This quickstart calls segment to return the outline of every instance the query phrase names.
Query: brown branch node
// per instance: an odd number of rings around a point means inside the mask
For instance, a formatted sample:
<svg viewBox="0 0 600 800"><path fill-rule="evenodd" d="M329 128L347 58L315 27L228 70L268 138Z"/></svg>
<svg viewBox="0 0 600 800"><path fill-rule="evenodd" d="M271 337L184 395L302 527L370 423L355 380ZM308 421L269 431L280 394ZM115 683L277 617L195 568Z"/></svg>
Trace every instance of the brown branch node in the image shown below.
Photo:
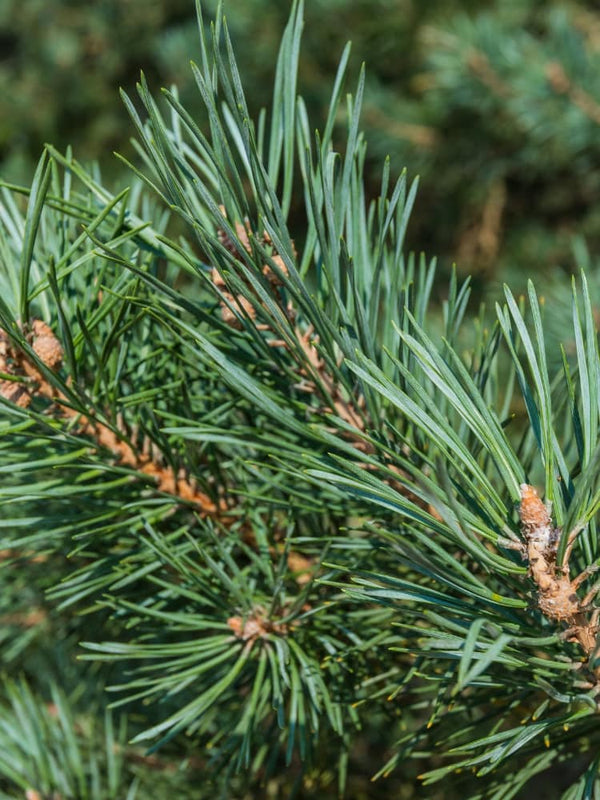
<svg viewBox="0 0 600 800"><path fill-rule="evenodd" d="M261 607L256 607L249 615L244 617L239 615L228 618L227 625L232 631L235 637L246 643L250 642L252 643L260 639L264 640L269 638L273 635L279 635L284 636L288 634L290 630L290 625L277 620L270 619L265 609Z"/></svg>
<svg viewBox="0 0 600 800"><path fill-rule="evenodd" d="M583 650L589 664L593 659L597 650L598 620L600 609L590 608L590 604L597 590L596 586L581 599L576 591L587 577L596 570L595 564L588 568L571 580L568 559L560 567L556 561L560 531L554 528L549 512L534 487L523 483L520 488L521 500L519 512L522 532L525 539L524 554L529 563L530 575L537 587L537 604L541 612L548 618L567 626L562 635L566 640L578 643ZM600 671L594 670L596 680L600 680Z"/></svg>
<svg viewBox="0 0 600 800"><path fill-rule="evenodd" d="M30 360L22 349L15 346L5 330L0 329L0 372L12 377L0 379L0 396L22 408L27 408L31 403L35 395L53 398L55 394L54 389L40 371L35 363ZM45 366L54 371L60 368L63 356L62 346L48 325L42 321L36 319L31 322L28 330L23 330L27 340L35 353Z"/></svg>

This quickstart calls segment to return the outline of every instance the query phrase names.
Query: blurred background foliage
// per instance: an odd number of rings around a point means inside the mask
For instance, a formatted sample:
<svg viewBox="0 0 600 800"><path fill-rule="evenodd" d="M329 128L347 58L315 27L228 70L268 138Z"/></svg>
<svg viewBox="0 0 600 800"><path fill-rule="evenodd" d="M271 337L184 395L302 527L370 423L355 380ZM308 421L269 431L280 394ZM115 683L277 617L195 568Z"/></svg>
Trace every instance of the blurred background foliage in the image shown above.
<svg viewBox="0 0 600 800"><path fill-rule="evenodd" d="M580 265L587 248L594 253L600 240L600 11L595 2L532 0L427 0L307 0L300 88L315 119L323 118L333 76L344 42L352 39L354 73L366 61L368 81L363 125L369 145L370 179L375 187L384 155L390 154L395 173L406 165L411 175L421 175L420 194L410 228L410 247L439 255L446 270L454 260L461 274L471 273L481 294L507 280L519 290L526 276L542 273L548 282ZM27 182L45 140L63 149L71 143L79 160L98 160L106 177L118 184L126 179L112 151L131 155L129 120L117 93L119 85L130 92L143 68L151 86L176 84L185 105L200 116L200 103L188 62L199 57L193 0L108 0L95 4L74 0L6 0L0 4L0 165L3 178ZM226 9L248 95L255 112L269 100L276 51L290 6L289 0L235 0ZM207 19L213 14L217 0L203 0Z"/></svg>

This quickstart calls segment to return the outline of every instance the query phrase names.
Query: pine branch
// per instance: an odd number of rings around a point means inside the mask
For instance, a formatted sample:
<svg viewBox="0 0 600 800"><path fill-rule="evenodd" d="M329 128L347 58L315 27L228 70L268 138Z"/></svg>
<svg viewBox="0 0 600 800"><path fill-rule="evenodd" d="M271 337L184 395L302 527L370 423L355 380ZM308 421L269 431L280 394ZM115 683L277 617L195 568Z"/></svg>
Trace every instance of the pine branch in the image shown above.
<svg viewBox="0 0 600 800"><path fill-rule="evenodd" d="M40 162L24 214L12 202L3 213L0 386L6 417L1 420L0 462L6 546L16 555L43 549L54 574L50 598L69 614L88 659L108 670L117 714L135 716L133 739L165 754L210 747L214 761L199 768L251 786L291 767L299 780L312 768L324 777L335 762L342 793L353 743L377 715L393 751L379 775L417 760L428 785L464 770L464 796L512 796L551 767L582 755L575 793L597 783L598 764L586 754L595 745L598 708L594 571L597 566L599 359L593 306L585 278L572 295L572 352L550 359L544 307L532 284L522 301L507 291L492 323L483 315L469 324L469 286L451 277L441 314L430 309L436 264L403 255L405 231L416 190L384 164L378 197L368 203L363 179L366 151L359 127L365 73L347 100L346 146L338 153L332 138L349 52L342 57L324 130L316 136L295 90L303 6L295 2L281 47L272 110L252 123L227 28L220 11L210 34L200 25L200 64L191 68L206 111L208 134L202 131L174 93L166 93L167 117L143 78L138 91L147 121L127 97L143 160L135 175L178 219L178 241L171 237L163 212L144 204L142 189L114 196L72 158L49 149ZM506 103L513 98L492 58L471 49L470 69L481 88ZM295 193L305 199L305 235L293 236L287 220ZM54 783L33 784L17 774L20 790L55 792ZM73 720L48 737L70 737L78 724ZM86 773L82 744L74 774ZM29 701L29 720L40 717Z"/></svg>
<svg viewBox="0 0 600 800"><path fill-rule="evenodd" d="M97 446L109 450L119 464L130 468L152 479L156 484L158 491L171 494L196 507L201 516L209 515L217 518L227 508L222 502L218 506L205 494L201 492L182 474L176 474L172 468L163 466L164 456L154 448L152 453L136 451L127 439L126 431L120 432L117 426L110 427L106 424L82 415L79 410L69 406L67 397L50 383L46 376L40 372L37 365L28 359L27 354L12 344L5 331L0 330L0 372L7 376L0 386L0 396L22 408L27 408L36 397L48 398L54 406L47 413L53 413L66 421L74 420L80 436L89 437ZM31 348L42 364L50 371L56 371L62 364L63 350L58 340L46 323L34 319L31 323Z"/></svg>

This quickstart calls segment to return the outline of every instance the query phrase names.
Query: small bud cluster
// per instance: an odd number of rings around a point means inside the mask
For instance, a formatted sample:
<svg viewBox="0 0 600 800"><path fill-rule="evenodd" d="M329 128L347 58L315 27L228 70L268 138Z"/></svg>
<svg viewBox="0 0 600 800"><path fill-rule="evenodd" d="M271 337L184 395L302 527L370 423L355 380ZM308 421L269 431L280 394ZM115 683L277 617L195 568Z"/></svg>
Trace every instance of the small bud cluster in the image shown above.
<svg viewBox="0 0 600 800"><path fill-rule="evenodd" d="M21 349L15 346L6 332L0 329L0 373L11 377L0 379L0 396L22 408L28 408L35 395L53 397L53 389L40 371L37 364L30 360ZM26 333L26 337L34 352L44 366L56 372L62 363L63 353L62 346L48 325L42 321L34 319Z"/></svg>
<svg viewBox="0 0 600 800"><path fill-rule="evenodd" d="M560 531L554 527L549 513L534 487L523 483L520 488L521 502L519 511L522 531L526 542L525 553L528 560L531 576L537 587L537 605L545 616L556 621L565 623L569 626L565 634L567 640L578 642L591 659L596 649L597 625L597 609L588 614L588 605L594 595L589 593L585 598L580 599L577 593L577 589L591 571L586 570L573 580L569 577L568 559L564 565L558 566L556 560Z"/></svg>

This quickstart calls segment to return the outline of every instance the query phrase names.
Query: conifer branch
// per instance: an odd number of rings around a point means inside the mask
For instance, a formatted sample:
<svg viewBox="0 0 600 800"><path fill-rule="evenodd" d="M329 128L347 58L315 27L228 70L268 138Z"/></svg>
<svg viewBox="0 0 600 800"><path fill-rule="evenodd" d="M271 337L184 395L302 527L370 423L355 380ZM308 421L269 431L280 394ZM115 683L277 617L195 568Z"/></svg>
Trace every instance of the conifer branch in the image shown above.
<svg viewBox="0 0 600 800"><path fill-rule="evenodd" d="M115 196L70 157L49 149L39 163L26 212L0 207L0 620L17 629L4 662L23 662L35 629L53 623L55 601L70 625L68 637L115 692L115 715L133 719L132 744L115 746L108 716L105 759L112 775L122 776L110 758L124 756L123 780L111 779L114 798L140 760L135 743L165 748L145 772L168 770L170 748L230 787L267 785L274 774L331 776L334 762L343 795L349 757L360 737L392 752L377 775L414 768L428 784L461 773L469 778L463 797L513 796L553 765L586 759L572 794L596 782L599 669L595 661L599 610L592 576L600 558L600 360L593 302L584 276L572 295L572 348L551 359L544 305L531 283L526 301L507 291L494 320L483 313L469 323L469 287L453 275L440 312L430 306L436 265L402 252L416 187L403 174L394 182L388 161L376 198L368 201L362 171L367 157L359 120L365 77L347 100L347 140L337 151L334 132L348 57L344 51L322 134L315 136L304 103L295 95L303 3L295 2L283 37L270 116L250 119L232 45L221 9L209 36L200 16L200 65L192 68L206 112L204 129L171 92L165 117L144 78L138 92L148 121L127 98L144 166L133 171L145 185ZM0 774L22 793L51 797L60 787L61 774L29 776L23 743L29 730L43 730L76 754L63 770L82 798L87 772L97 774L68 701L57 719L24 689L8 688L14 710L5 714L25 724L0 725ZM471 84L516 115L514 84L482 45L475 27L459 50ZM38 595L12 610L11 576L30 578L36 545L49 574ZM292 204L304 199L305 231L293 237L287 222ZM504 190L483 214L490 236L500 225ZM172 239L163 212L142 199L151 193L177 217L177 241ZM201 492L190 476L201 463L210 474ZM76 673L77 692L96 691L96 683ZM130 473L153 484L155 492L138 492ZM60 635L62 663L79 668ZM538 480L553 514L531 486Z"/></svg>
<svg viewBox="0 0 600 800"><path fill-rule="evenodd" d="M92 440L96 446L109 450L118 463L144 475L155 484L158 491L170 494L195 507L201 516L219 517L225 515L227 507L224 501L214 502L209 496L202 492L181 472L176 474L173 468L164 465L164 456L152 445L152 452L139 452L130 442L125 431L119 432L118 425L113 428L98 420L85 416L68 404L68 400L61 391L56 389L24 351L13 343L4 330L0 329L0 372L5 376L0 385L0 396L22 408L27 408L37 396L51 400L52 405L50 411L67 422L74 421L79 434ZM51 371L57 371L63 363L63 348L49 326L41 320L34 319L30 324L27 335L34 353L43 365Z"/></svg>

